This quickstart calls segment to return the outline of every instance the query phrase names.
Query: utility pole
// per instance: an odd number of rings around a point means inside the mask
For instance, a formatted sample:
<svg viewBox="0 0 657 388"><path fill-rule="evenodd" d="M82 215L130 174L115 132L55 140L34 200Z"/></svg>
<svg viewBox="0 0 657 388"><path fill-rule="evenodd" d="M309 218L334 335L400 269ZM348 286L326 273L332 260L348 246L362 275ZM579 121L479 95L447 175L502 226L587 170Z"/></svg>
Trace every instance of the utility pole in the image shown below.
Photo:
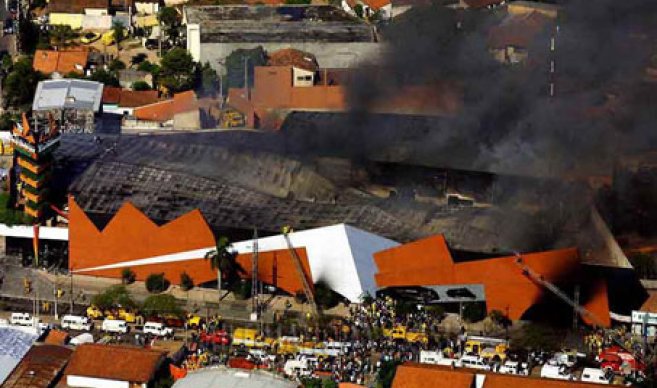
<svg viewBox="0 0 657 388"><path fill-rule="evenodd" d="M251 285L252 289L251 291L252 305L252 318L258 319L260 312L259 313L258 286L258 239L257 228L254 227L253 243L252 250L252 281Z"/></svg>
<svg viewBox="0 0 657 388"><path fill-rule="evenodd" d="M246 94L246 99L250 101L250 90L248 80L248 57L244 57L244 86Z"/></svg>
<svg viewBox="0 0 657 388"><path fill-rule="evenodd" d="M70 314L73 314L73 268L71 268L70 272L69 270L70 282Z"/></svg>

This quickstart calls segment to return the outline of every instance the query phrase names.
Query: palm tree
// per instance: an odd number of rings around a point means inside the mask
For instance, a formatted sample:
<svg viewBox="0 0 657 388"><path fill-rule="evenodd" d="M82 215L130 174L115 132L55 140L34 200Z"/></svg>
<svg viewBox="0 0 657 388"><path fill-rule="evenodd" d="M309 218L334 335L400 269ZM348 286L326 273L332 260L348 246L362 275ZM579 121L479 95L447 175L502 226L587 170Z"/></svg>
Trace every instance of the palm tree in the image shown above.
<svg viewBox="0 0 657 388"><path fill-rule="evenodd" d="M236 262L237 254L235 251L230 250L230 244L228 238L224 236L222 236L217 239L216 248L213 250L206 253L205 258L209 260L212 268L217 270L217 288L219 293L221 292L222 282L224 278L230 282L234 281L238 275L239 272L244 272L240 265Z"/></svg>
<svg viewBox="0 0 657 388"><path fill-rule="evenodd" d="M51 29L49 34L54 46L56 46L57 50L58 50L69 45L71 40L77 37L77 33L72 30L70 26L62 25L56 25Z"/></svg>

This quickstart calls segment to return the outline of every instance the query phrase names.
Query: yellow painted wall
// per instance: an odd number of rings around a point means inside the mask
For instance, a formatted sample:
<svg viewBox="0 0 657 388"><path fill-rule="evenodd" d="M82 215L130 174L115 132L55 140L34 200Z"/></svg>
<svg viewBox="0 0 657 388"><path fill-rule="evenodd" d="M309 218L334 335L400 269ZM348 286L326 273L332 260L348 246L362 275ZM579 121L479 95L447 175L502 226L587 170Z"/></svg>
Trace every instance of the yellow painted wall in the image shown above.
<svg viewBox="0 0 657 388"><path fill-rule="evenodd" d="M55 13L50 13L50 25L69 25L73 30L82 28L83 16L82 14L77 14Z"/></svg>

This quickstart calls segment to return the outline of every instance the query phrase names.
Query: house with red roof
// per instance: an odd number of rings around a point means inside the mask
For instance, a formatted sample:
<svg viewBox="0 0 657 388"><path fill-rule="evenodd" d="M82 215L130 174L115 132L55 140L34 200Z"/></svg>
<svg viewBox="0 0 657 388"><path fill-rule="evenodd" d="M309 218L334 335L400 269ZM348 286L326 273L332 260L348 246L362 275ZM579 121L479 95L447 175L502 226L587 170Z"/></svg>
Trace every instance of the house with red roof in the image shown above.
<svg viewBox="0 0 657 388"><path fill-rule="evenodd" d="M105 86L103 90L102 101L103 112L123 115L128 116L133 115L134 109L140 107L153 104L159 101L159 92L154 90L144 91L136 91L114 87Z"/></svg>
<svg viewBox="0 0 657 388"><path fill-rule="evenodd" d="M200 107L196 94L192 91L186 91L180 93L174 94L173 98L137 107L133 111L133 118L125 120L123 126L124 130L131 131L138 131L146 129L196 130L201 128Z"/></svg>
<svg viewBox="0 0 657 388"><path fill-rule="evenodd" d="M75 50L58 51L54 50L36 50L33 60L33 69L38 71L46 75L54 75L65 76L71 73L86 75L86 71L88 67L89 59L89 51L77 49Z"/></svg>

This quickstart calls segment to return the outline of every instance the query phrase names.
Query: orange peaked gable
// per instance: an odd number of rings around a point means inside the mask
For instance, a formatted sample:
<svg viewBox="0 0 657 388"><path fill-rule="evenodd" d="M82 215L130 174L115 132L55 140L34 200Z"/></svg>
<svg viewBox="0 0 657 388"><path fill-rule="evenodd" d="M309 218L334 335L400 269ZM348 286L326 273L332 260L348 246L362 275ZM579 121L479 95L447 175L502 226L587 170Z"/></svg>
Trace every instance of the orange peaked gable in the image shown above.
<svg viewBox="0 0 657 388"><path fill-rule="evenodd" d="M198 284L216 280L217 274L208 261L201 255L197 258L161 263L150 263L84 271L84 269L201 249L214 247L216 242L212 232L199 210L194 210L161 226L157 225L131 203L126 202L103 229L99 230L71 196L69 200L69 268L85 275L120 278L122 270L127 266L135 272L137 280L144 280L152 273L164 273L166 278L174 284L179 284L181 272L186 272ZM259 252L258 276L260 280L293 294L303 288L291 255L287 249ZM252 254L242 254L237 257L237 261L244 270L244 278L251 278ZM303 269L311 285L312 277L309 263L305 249L297 247L296 251L301 260Z"/></svg>
<svg viewBox="0 0 657 388"><path fill-rule="evenodd" d="M379 271L374 277L378 287L393 287L471 284L483 284L488 310L499 310L507 313L511 319L518 319L545 294L549 292L526 276L515 262L514 256L455 263L443 235L437 235L379 252L373 256ZM583 273L576 248L572 248L521 255L525 264L551 282L571 282L575 280L585 286L590 296L588 300L583 302L585 306L608 326L610 322L606 280L588 277Z"/></svg>

